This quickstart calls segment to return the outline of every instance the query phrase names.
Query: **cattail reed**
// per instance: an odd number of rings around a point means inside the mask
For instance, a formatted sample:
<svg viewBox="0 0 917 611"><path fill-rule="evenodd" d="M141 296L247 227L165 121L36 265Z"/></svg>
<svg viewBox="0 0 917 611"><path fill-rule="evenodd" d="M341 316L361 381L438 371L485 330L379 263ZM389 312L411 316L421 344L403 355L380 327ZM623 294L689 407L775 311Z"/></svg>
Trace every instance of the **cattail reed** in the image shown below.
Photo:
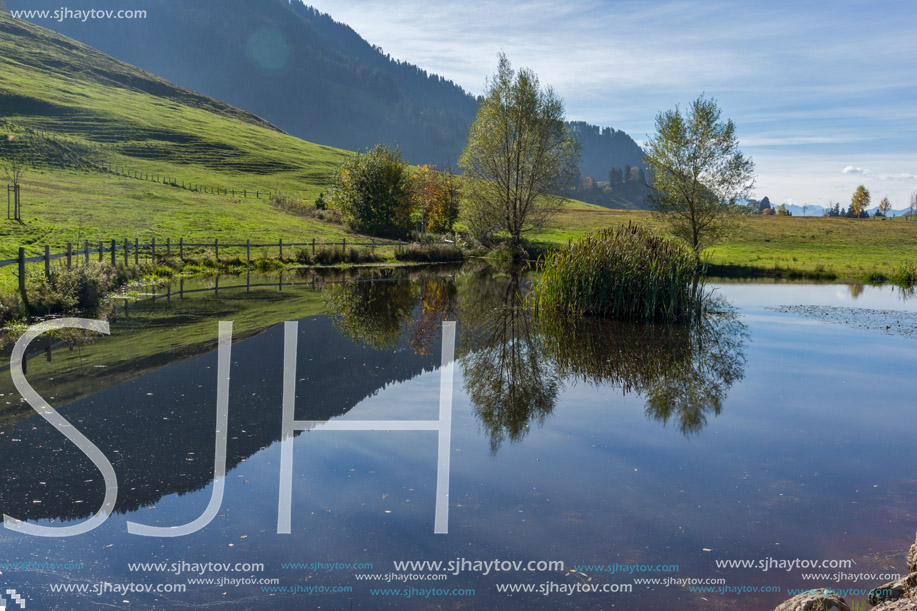
<svg viewBox="0 0 917 611"><path fill-rule="evenodd" d="M604 229L588 235L547 256L534 292L535 306L541 311L573 316L592 315L621 320L644 322L689 323L701 313L703 306L703 291L700 281L701 265L692 251L681 243L655 234L641 226L630 224Z"/></svg>

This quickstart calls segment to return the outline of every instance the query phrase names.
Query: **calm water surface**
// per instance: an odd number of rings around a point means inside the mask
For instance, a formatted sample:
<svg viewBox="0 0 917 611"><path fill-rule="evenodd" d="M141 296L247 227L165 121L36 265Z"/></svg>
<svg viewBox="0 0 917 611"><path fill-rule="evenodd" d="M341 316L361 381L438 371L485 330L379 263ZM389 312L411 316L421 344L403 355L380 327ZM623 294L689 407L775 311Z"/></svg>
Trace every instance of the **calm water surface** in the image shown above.
<svg viewBox="0 0 917 611"><path fill-rule="evenodd" d="M27 597L30 608L244 609L677 609L771 609L795 587L868 588L883 581L856 582L854 574L899 572L917 526L913 431L917 342L775 312L773 306L802 304L917 311L917 304L892 289L838 285L722 284L720 313L692 331L595 322L577 325L538 322L519 302L530 286L526 276L464 269L398 275L379 271L371 281L289 277L299 285L276 286L276 278L221 278L219 292L189 290L212 287L215 280L185 281L187 293L135 304L115 315L109 337L38 340L28 354L30 384L109 457L120 480L116 511L99 529L72 538L37 538L0 529L0 584ZM20 401L7 369L0 379L0 510L5 514L51 527L83 520L97 510L104 492L100 473L84 455ZM429 431L313 431L297 434L293 443L292 534L277 534L284 320L299 320L295 415L298 420L433 420L440 414L440 326L443 319L457 321L456 373L453 400L448 534L434 534L438 435ZM233 319L226 492L217 516L205 529L181 538L149 538L127 534L126 521L165 526L189 523L205 510L213 488L217 324ZM798 560L856 563L829 569L729 568L724 560ZM497 570L460 561L562 561L544 570ZM398 561L458 561L460 571L395 568ZM809 572L847 573L838 579L806 579ZM498 591L505 585L535 585L532 593ZM146 584L160 592L122 591L125 584ZM596 565L641 565L629 573ZM230 567L191 567L182 563L229 563ZM582 584L618 591L586 593Z"/></svg>

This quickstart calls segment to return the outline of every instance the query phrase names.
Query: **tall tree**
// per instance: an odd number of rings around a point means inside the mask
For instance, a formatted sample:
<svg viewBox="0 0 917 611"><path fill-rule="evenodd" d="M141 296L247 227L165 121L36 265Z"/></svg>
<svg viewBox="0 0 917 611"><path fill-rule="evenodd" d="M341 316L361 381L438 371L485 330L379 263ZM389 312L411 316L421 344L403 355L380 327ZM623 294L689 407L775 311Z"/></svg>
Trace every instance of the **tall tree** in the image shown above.
<svg viewBox="0 0 917 611"><path fill-rule="evenodd" d="M736 209L735 202L749 192L754 182L754 165L751 159L745 157L739 149L734 124L731 120L720 122L721 111L715 100L701 96L692 102L687 112L683 114L678 108L659 113L656 118L656 134L645 146L645 161L650 171L650 188L649 203L669 224L673 233L690 244L698 256L705 246L722 235Z"/></svg>
<svg viewBox="0 0 917 611"><path fill-rule="evenodd" d="M507 56L500 54L497 74L489 80L484 100L470 129L466 146L459 163L465 169L468 213L466 220L473 234L486 241L499 231L508 233L512 246L519 246L524 231L542 226L560 203L559 194L565 192L576 182L579 145L574 135L564 122L564 104L551 87L542 88L535 73L529 69L513 70Z"/></svg>
<svg viewBox="0 0 917 611"><path fill-rule="evenodd" d="M909 210L911 215L917 214L917 191L915 191L910 195L909 206Z"/></svg>
<svg viewBox="0 0 917 611"><path fill-rule="evenodd" d="M871 198L869 191L865 187L864 185L859 185L853 195L851 201L851 207L854 217L860 217L862 213L869 205Z"/></svg>
<svg viewBox="0 0 917 611"><path fill-rule="evenodd" d="M623 182L623 173L622 169L618 166L614 166L609 173L609 179L612 186Z"/></svg>
<svg viewBox="0 0 917 611"><path fill-rule="evenodd" d="M887 196L880 201L878 208L882 216L886 216L891 209L891 204Z"/></svg>

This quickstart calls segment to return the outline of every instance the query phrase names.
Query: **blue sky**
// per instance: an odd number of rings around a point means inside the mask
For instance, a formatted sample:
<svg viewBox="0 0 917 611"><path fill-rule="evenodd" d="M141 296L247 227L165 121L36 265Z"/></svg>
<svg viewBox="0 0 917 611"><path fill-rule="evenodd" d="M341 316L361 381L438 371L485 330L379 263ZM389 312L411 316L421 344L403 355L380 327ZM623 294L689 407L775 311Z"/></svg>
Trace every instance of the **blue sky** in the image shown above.
<svg viewBox="0 0 917 611"><path fill-rule="evenodd" d="M584 0L565 6L544 0L466 2L401 0L306 0L394 56L450 78L477 95L483 91L486 77L496 69L497 53L504 51L516 67L530 67L565 99L568 117L625 130L640 143L653 133L656 112L688 103L702 93L719 100L725 116L735 121L744 151L756 161L757 170L756 194L778 201L824 205L831 201L847 202L858 183L868 186L875 202L887 194L895 208L904 208L917 186L917 2L616 2Z"/></svg>

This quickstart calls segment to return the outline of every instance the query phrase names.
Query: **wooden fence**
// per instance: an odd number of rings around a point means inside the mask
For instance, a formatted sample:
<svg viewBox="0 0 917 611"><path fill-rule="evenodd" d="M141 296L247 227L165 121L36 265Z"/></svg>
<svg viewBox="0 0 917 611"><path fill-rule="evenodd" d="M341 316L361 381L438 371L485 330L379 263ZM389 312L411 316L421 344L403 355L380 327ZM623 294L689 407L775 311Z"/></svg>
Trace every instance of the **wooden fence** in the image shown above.
<svg viewBox="0 0 917 611"><path fill-rule="evenodd" d="M278 258L284 259L284 248L308 248L313 256L318 248L327 248L368 247L373 250L378 247L393 246L399 250L412 243L401 241L372 240L368 242L348 241L345 236L340 242L329 242L313 238L308 242L285 242L279 238L277 243L253 243L249 238L243 243L221 243L217 238L210 242L185 242L182 237L175 243L168 238L159 244L153 237L149 243L143 244L136 238L132 241L126 238L120 241L113 239L108 243L100 241L92 248L87 240L82 245L75 248L69 241L64 252L52 253L49 245L44 245L44 254L26 257L24 247L19 247L17 258L0 260L0 268L11 265L18 265L18 279L20 292L24 294L26 279L25 267L27 263L43 262L45 277L51 277L51 260L64 259L68 269L82 260L85 266L97 257L97 262L102 262L108 257L113 266L121 259L125 265L129 265L132 254L135 265L139 264L141 252L146 250L154 264L157 257L170 257L176 254L180 258L184 258L186 249L204 248L213 249L215 259L219 261L221 248L245 249L246 262L251 263L251 248L277 248ZM453 244L445 240L444 242L425 242L420 244L425 245Z"/></svg>

